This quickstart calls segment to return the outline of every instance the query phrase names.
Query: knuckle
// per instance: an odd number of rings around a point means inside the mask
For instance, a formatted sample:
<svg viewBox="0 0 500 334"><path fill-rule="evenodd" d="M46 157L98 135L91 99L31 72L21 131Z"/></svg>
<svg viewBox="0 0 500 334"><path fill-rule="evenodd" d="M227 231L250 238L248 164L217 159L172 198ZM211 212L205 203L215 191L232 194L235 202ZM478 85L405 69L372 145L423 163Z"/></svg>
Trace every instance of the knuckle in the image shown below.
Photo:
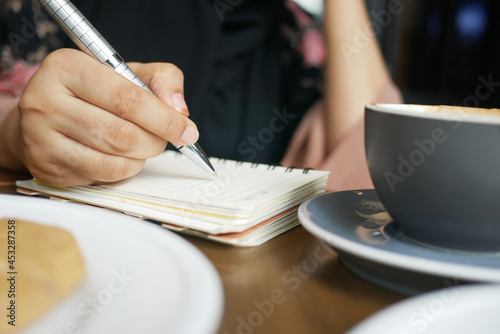
<svg viewBox="0 0 500 334"><path fill-rule="evenodd" d="M97 178L100 182L114 182L126 179L138 173L144 165L145 160L140 160L130 159L118 157L112 157L104 160L103 165L103 171L101 175Z"/></svg>
<svg viewBox="0 0 500 334"><path fill-rule="evenodd" d="M26 166L29 167L28 165L32 160L36 161L34 156L33 157L34 146L35 146L32 140L30 140L29 136L25 135L22 135L20 139L20 143L21 151L23 154L23 159Z"/></svg>
<svg viewBox="0 0 500 334"><path fill-rule="evenodd" d="M43 154L43 152L40 152L40 142L30 131L32 126L26 126L24 122L20 122L20 130L22 133L19 143L23 161L27 167L34 165L37 165L32 162L44 161L48 154Z"/></svg>
<svg viewBox="0 0 500 334"><path fill-rule="evenodd" d="M25 94L21 95L20 99L18 103L18 109L21 114L23 114L28 111L33 109L36 105L33 103L31 99L29 99L25 89Z"/></svg>
<svg viewBox="0 0 500 334"><path fill-rule="evenodd" d="M18 109L21 116L27 115L31 112L40 112L44 109L51 99L50 97L45 101L40 101L40 94L45 93L39 89L34 87L28 83L23 92L18 102Z"/></svg>
<svg viewBox="0 0 500 334"><path fill-rule="evenodd" d="M136 148L139 140L139 136L137 132L134 128L132 124L128 123L122 124L114 124L109 126L108 134L110 134L109 139L108 145L111 150L115 153L124 154L128 153Z"/></svg>
<svg viewBox="0 0 500 334"><path fill-rule="evenodd" d="M127 160L114 157L110 159L106 159L103 165L103 176L102 174L103 180L101 180L107 182L111 182L118 181L124 179L129 176L129 170Z"/></svg>
<svg viewBox="0 0 500 334"><path fill-rule="evenodd" d="M51 174L42 172L35 172L37 173L32 172L31 174L39 181L45 184L53 186L65 186L69 185L67 180L62 174L58 173Z"/></svg>
<svg viewBox="0 0 500 334"><path fill-rule="evenodd" d="M149 82L149 86L152 91L156 93L161 92L164 87L165 87L166 81L163 75L160 74L156 72L152 74L148 80L147 78L147 82Z"/></svg>
<svg viewBox="0 0 500 334"><path fill-rule="evenodd" d="M164 66L163 72L167 74L166 75L170 77L173 76L183 79L184 77L182 70L180 70L180 68L173 64L169 63L165 63Z"/></svg>
<svg viewBox="0 0 500 334"><path fill-rule="evenodd" d="M167 87L171 84L171 79L174 78L181 82L185 79L183 73L176 65L168 63L159 63L158 66L158 70L151 72L150 77L146 79L152 91L157 92L161 92Z"/></svg>
<svg viewBox="0 0 500 334"><path fill-rule="evenodd" d="M169 63L165 63L163 64L166 72L169 72L173 74L180 75L182 76L183 74L179 67L178 68L175 64Z"/></svg>
<svg viewBox="0 0 500 334"><path fill-rule="evenodd" d="M156 145L153 146L152 153L152 157L160 155L165 149L167 145L167 141L163 140L159 140L161 141Z"/></svg>
<svg viewBox="0 0 500 334"><path fill-rule="evenodd" d="M48 54L43 60L40 65L40 69L45 69L46 67L50 68L53 66L60 66L61 61L61 57L64 57L65 53L65 50L64 50L58 49L60 50L55 50L55 51Z"/></svg>
<svg viewBox="0 0 500 334"><path fill-rule="evenodd" d="M148 92L141 88L131 84L127 84L117 88L110 98L111 111L115 114L121 118L129 120L134 117L133 116L141 107L147 97Z"/></svg>
<svg viewBox="0 0 500 334"><path fill-rule="evenodd" d="M79 55L75 50L65 49L59 49L52 52L46 56L40 65L40 70L43 71L47 70L52 73L59 73L65 68L71 68L73 63L76 59L74 57Z"/></svg>
<svg viewBox="0 0 500 334"><path fill-rule="evenodd" d="M178 139L172 137L175 136L175 132L179 129L178 128L175 116L170 113L165 113L161 123L159 136L164 139L167 140Z"/></svg>
<svg viewBox="0 0 500 334"><path fill-rule="evenodd" d="M182 71L176 65L172 64L165 64L165 72L167 77L170 78L175 78L179 81L177 82L183 82L184 80L184 75Z"/></svg>
<svg viewBox="0 0 500 334"><path fill-rule="evenodd" d="M37 160L39 162L33 163L32 159L27 160L31 162L26 163L28 169L31 175L39 181L46 184L54 186L64 186L68 185L68 171L60 166L46 162L41 162Z"/></svg>

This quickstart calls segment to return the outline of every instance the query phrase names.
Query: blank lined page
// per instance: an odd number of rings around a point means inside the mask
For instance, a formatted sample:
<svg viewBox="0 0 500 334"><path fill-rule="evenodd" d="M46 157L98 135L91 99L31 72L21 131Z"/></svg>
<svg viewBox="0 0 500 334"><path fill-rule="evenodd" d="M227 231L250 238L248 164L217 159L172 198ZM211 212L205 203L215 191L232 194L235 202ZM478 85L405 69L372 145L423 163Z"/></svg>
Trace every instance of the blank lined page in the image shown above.
<svg viewBox="0 0 500 334"><path fill-rule="evenodd" d="M185 156L173 151L166 151L159 156L148 160L143 169L139 174L127 180L110 185L100 186L86 186L87 190L106 190L122 197L138 199L137 198L154 203L171 203L174 207L176 202L181 207L185 204L238 209L249 209L283 197L312 182L320 182L323 188L329 173L322 171L291 169L284 167L216 159L210 159L218 175L217 177L210 176Z"/></svg>

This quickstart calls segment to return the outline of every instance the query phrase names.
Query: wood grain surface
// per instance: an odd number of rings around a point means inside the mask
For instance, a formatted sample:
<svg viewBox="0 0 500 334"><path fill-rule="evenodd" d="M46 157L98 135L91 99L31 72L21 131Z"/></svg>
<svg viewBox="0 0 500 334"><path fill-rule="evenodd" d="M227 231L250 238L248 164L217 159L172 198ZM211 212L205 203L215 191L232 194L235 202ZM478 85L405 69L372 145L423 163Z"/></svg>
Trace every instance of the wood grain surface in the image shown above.
<svg viewBox="0 0 500 334"><path fill-rule="evenodd" d="M260 246L247 248L236 248L189 236L183 236L204 253L217 269L223 282L225 297L224 313L219 333L224 334L293 333L344 333L356 324L386 306L405 298L406 296L381 288L358 277L345 267L331 248L299 226ZM15 187L11 181L27 175L11 175L1 171L0 176L0 194L16 194Z"/></svg>

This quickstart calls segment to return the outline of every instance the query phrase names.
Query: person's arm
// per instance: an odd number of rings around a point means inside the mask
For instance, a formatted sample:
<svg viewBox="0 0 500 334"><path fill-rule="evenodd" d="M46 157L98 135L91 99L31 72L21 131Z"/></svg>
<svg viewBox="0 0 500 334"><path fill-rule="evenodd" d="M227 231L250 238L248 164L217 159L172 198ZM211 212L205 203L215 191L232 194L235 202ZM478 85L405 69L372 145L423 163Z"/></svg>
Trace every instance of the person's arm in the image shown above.
<svg viewBox="0 0 500 334"><path fill-rule="evenodd" d="M188 113L183 96L183 76L181 71L171 64L159 63L145 64L133 63L129 64L132 69L155 94L151 94L80 51L63 49L50 54L31 78L24 90L17 108L13 109L0 125L0 168L15 170L27 168L34 177L47 184L60 186L117 181L131 176L140 171L146 159L160 154L165 148L167 141L184 146L194 143L198 138L197 126L186 117Z"/></svg>
<svg viewBox="0 0 500 334"><path fill-rule="evenodd" d="M13 171L26 171L26 168L23 163L20 155L20 151L18 145L18 139L19 119L17 109L17 104L20 97L0 96L0 103L1 107L0 114L0 169L3 169Z"/></svg>
<svg viewBox="0 0 500 334"><path fill-rule="evenodd" d="M375 34L366 32L371 28L364 0L325 0L324 12L325 16L324 20L325 38L328 51L327 55L325 100L326 104L327 152L332 151L343 137L351 131L362 120L365 104L373 102L373 100L390 78L379 47Z"/></svg>
<svg viewBox="0 0 500 334"><path fill-rule="evenodd" d="M3 124L2 123L7 116L17 105L19 101L19 97L17 96L1 95L0 93L0 124Z"/></svg>
<svg viewBox="0 0 500 334"><path fill-rule="evenodd" d="M17 143L15 139L18 128L19 122L17 107L21 95L26 85L31 77L38 68L38 65L31 65L22 60L16 60L10 66L5 68L0 71L0 160L0 169L4 169L12 171L21 171L25 172L26 168L20 159L18 152Z"/></svg>

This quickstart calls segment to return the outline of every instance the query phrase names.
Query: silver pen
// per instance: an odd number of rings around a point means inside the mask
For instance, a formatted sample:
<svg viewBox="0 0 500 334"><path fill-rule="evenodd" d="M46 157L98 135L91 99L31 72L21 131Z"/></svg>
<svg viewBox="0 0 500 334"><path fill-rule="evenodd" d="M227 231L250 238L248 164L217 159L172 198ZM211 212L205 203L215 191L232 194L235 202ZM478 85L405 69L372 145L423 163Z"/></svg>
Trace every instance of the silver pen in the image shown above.
<svg viewBox="0 0 500 334"><path fill-rule="evenodd" d="M114 49L102 36L76 7L68 0L39 0L39 2L63 30L81 50L95 58L101 63L109 67L134 83L152 93L152 92L137 76L126 64L126 63ZM198 143L187 146L176 146L177 149L189 158L204 170L212 175L217 175L212 165Z"/></svg>

